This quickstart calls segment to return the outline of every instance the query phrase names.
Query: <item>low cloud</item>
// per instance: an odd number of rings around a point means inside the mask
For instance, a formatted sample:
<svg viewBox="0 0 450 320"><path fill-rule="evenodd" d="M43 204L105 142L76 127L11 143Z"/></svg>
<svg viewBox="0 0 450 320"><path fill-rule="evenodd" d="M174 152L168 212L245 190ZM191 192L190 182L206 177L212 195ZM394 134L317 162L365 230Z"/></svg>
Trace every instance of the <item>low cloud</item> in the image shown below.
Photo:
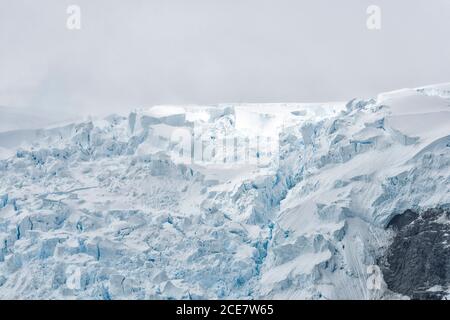
<svg viewBox="0 0 450 320"><path fill-rule="evenodd" d="M2 1L0 6L0 105L35 109L52 115L85 114L102 114L158 104L241 102L289 102L346 100L356 96L371 96L381 91L447 81L450 73L450 43L447 39L450 26L450 8L447 0L423 1L376 1L382 12L382 28L378 32L366 29L366 9L373 1L357 0L338 1L256 0L154 0L150 1L136 0L58 1L54 0L28 1ZM66 28L67 6L77 4L81 9L81 30L71 32Z"/></svg>

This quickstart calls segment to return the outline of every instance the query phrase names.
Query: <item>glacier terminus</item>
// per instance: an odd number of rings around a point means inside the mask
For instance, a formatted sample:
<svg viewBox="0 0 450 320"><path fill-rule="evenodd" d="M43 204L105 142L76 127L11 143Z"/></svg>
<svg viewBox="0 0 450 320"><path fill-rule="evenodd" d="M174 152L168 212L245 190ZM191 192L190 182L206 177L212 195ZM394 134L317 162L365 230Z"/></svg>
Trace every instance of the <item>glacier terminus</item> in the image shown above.
<svg viewBox="0 0 450 320"><path fill-rule="evenodd" d="M227 104L204 106L159 106L135 109L126 114L33 128L9 128L0 132L0 299L424 299L444 299L450 297L450 84L443 84L383 93L372 99L331 103Z"/></svg>

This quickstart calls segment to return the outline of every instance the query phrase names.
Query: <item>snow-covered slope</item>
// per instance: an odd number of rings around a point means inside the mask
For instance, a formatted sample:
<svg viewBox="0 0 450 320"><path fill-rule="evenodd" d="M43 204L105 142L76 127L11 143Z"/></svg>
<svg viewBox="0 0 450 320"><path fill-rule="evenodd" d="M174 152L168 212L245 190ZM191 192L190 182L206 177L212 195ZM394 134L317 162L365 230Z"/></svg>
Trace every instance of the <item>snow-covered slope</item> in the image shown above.
<svg viewBox="0 0 450 320"><path fill-rule="evenodd" d="M381 276L372 283L378 259L391 243L393 231L386 227L393 217L409 209L420 210L448 205L450 201L450 84L380 94L375 100L354 100L348 103L193 106L162 106L133 111L127 116L111 116L105 119L34 130L0 133L0 147L15 152L0 159L0 298L89 298L116 299L275 298L340 299L401 298L388 290Z"/></svg>
<svg viewBox="0 0 450 320"><path fill-rule="evenodd" d="M42 128L58 121L59 117L53 114L43 114L38 111L30 111L29 109L21 108L15 108L0 106L0 132L10 131L15 130L21 130Z"/></svg>

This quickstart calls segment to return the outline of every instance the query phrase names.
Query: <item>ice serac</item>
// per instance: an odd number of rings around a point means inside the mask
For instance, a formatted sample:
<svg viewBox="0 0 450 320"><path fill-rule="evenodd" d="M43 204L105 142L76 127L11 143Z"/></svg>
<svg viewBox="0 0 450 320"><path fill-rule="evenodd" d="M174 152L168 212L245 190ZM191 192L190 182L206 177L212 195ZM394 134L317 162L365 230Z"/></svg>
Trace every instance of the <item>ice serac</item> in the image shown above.
<svg viewBox="0 0 450 320"><path fill-rule="evenodd" d="M297 104L228 104L213 106L161 106L134 110L125 116L113 115L103 119L61 125L48 128L19 130L0 133L0 259L0 298L183 299L265 298L312 299L445 298L448 294L448 272L431 279L434 267L415 279L398 258L403 231L415 243L427 244L435 228L444 243L449 217L443 214L450 202L450 84L380 94L376 99L351 101L347 103ZM448 261L418 254L412 246L407 254L413 259L448 268ZM437 254L448 254L448 244L443 243L430 248ZM428 232L426 241L414 238L414 232L421 228ZM395 276L408 274L408 284L399 284ZM262 140L277 148L260 150ZM438 217L429 212L442 212ZM387 262L396 269L386 267Z"/></svg>

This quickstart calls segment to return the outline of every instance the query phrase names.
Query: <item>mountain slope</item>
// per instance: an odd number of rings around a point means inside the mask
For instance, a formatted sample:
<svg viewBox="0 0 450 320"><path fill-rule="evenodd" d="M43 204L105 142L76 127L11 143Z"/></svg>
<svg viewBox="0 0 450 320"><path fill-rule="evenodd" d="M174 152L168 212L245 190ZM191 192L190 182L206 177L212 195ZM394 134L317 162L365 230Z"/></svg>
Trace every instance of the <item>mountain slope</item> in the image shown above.
<svg viewBox="0 0 450 320"><path fill-rule="evenodd" d="M394 291L390 281L384 281L378 264L395 241L396 231L388 227L391 219L409 209L422 212L429 208L444 207L450 203L450 84L380 94L375 100L354 100L348 103L156 107L131 112L128 116L111 116L105 119L34 130L0 133L0 146L15 151L0 163L0 298L66 298L132 299L173 298L272 298L341 299L404 298L405 291ZM446 296L446 285L441 286L441 296ZM449 228L443 215L443 228Z"/></svg>

